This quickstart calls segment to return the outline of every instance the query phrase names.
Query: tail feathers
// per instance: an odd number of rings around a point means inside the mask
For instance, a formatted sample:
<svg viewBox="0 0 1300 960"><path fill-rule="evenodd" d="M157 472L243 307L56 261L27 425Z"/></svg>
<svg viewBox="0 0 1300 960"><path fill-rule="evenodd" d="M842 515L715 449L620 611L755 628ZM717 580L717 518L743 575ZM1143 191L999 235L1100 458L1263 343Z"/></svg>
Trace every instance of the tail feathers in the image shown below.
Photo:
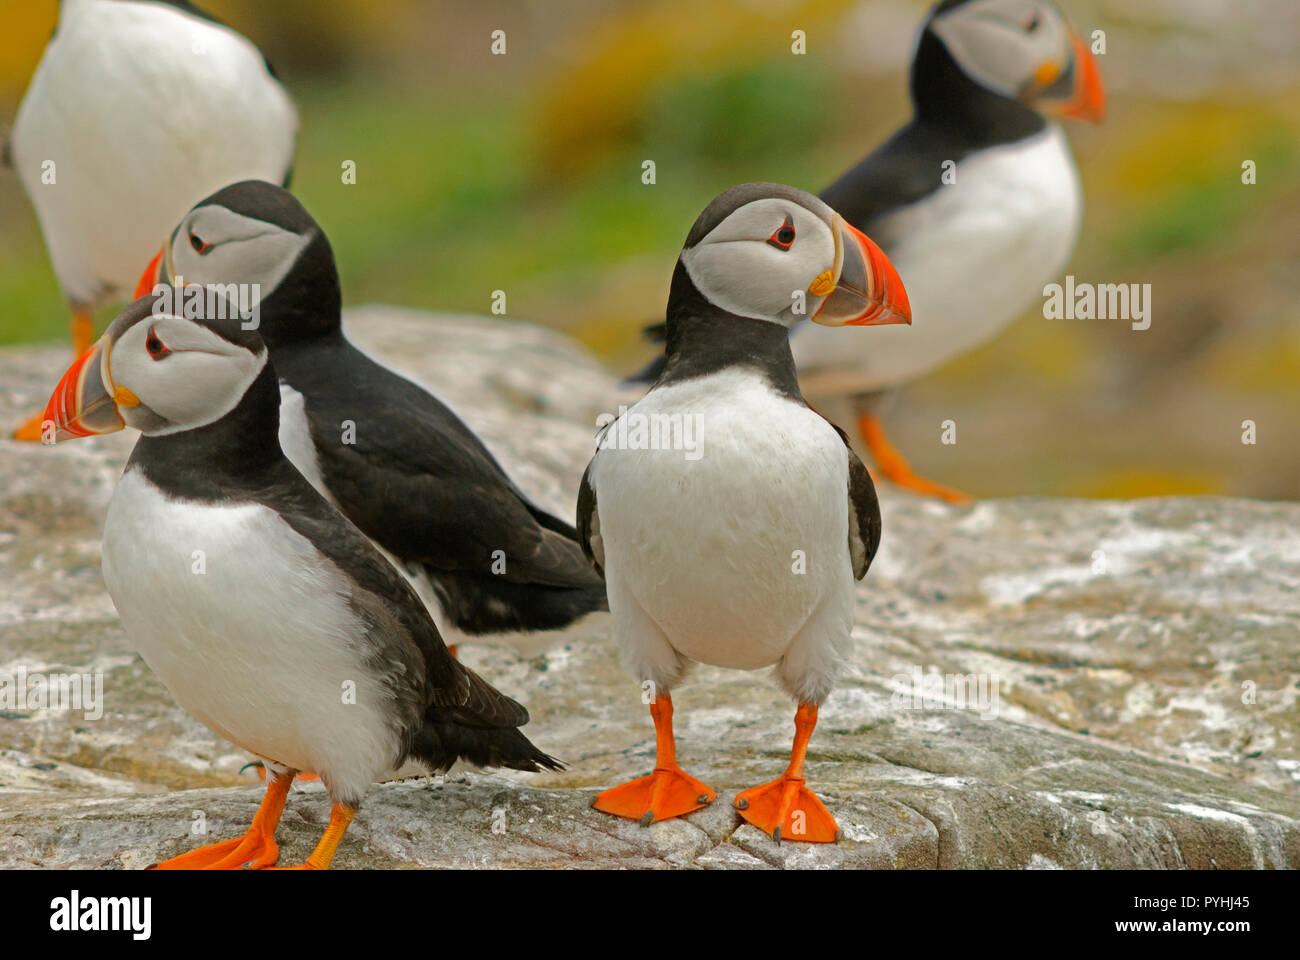
<svg viewBox="0 0 1300 960"><path fill-rule="evenodd" d="M543 528L576 542L577 538L576 527L524 499L524 504L534 519Z"/></svg>
<svg viewBox="0 0 1300 960"><path fill-rule="evenodd" d="M572 548L585 566L583 573L588 585L581 587L559 587L536 583L516 583L497 576L488 576L460 571L447 571L426 567L426 573L437 594L446 618L461 632L472 635L559 630L566 628L589 613L609 610L604 584L574 543Z"/></svg>
<svg viewBox="0 0 1300 960"><path fill-rule="evenodd" d="M460 758L481 767L502 767L529 772L564 770L563 763L541 751L516 728L492 728L467 726L439 716L434 711L417 735L410 753L429 765L433 770L446 771Z"/></svg>
<svg viewBox="0 0 1300 960"><path fill-rule="evenodd" d="M621 380L621 386L652 385L659 379L666 365L666 355L659 353L641 369Z"/></svg>
<svg viewBox="0 0 1300 960"><path fill-rule="evenodd" d="M662 351L639 371L630 375L622 381L621 386L647 385L655 383L659 378L666 364L666 359ZM647 342L655 344L664 344L667 337L667 324L664 320L646 325L643 329L643 337Z"/></svg>

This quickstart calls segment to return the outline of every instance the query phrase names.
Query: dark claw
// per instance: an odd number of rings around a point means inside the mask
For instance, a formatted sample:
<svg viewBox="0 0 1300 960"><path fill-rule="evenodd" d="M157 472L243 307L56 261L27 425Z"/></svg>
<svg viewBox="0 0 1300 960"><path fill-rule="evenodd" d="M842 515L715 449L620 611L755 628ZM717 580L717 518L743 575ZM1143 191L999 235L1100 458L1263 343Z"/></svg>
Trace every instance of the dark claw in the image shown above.
<svg viewBox="0 0 1300 960"><path fill-rule="evenodd" d="M777 826L779 827L775 828L772 834L772 839L779 844L781 841L781 827Z"/></svg>
<svg viewBox="0 0 1300 960"><path fill-rule="evenodd" d="M738 798L735 802L735 808L741 810L747 809L748 805L748 800L743 798Z"/></svg>
<svg viewBox="0 0 1300 960"><path fill-rule="evenodd" d="M711 803L713 799L706 794L701 795L697 798L697 802L702 804L706 804Z"/></svg>
<svg viewBox="0 0 1300 960"><path fill-rule="evenodd" d="M643 827L648 827L654 820L654 814L652 810L647 810L640 819L640 825Z"/></svg>

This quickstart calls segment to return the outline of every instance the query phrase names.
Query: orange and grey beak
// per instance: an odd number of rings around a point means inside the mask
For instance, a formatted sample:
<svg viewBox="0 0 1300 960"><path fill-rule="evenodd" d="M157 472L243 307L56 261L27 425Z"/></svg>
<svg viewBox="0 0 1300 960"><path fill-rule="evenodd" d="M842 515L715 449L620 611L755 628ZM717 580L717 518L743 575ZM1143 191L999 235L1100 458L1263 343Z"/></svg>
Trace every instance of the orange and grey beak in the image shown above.
<svg viewBox="0 0 1300 960"><path fill-rule="evenodd" d="M1068 73L1068 84L1054 83L1043 95L1042 108L1064 117L1098 123L1104 118L1106 98L1097 61L1086 42L1071 29L1070 35L1073 51L1073 58ZM1056 88L1064 86L1063 96L1056 96Z"/></svg>
<svg viewBox="0 0 1300 960"><path fill-rule="evenodd" d="M113 342L105 335L72 364L60 381L47 405L44 426L46 431L53 425L52 443L74 438L115 432L126 425L119 413L115 396L119 391L110 388L111 379L108 368L108 355ZM122 388L123 398L135 399Z"/></svg>
<svg viewBox="0 0 1300 960"><path fill-rule="evenodd" d="M903 323L911 324L911 313L907 293L897 272L888 258L875 243L836 214L832 222L836 245L836 266L819 276L809 288L809 293L826 298L812 319L817 323L830 326L867 326Z"/></svg>
<svg viewBox="0 0 1300 960"><path fill-rule="evenodd" d="M149 263L141 276L134 293L133 299L137 299L152 293L156 285L161 282L164 264L164 257L167 249L164 245Z"/></svg>

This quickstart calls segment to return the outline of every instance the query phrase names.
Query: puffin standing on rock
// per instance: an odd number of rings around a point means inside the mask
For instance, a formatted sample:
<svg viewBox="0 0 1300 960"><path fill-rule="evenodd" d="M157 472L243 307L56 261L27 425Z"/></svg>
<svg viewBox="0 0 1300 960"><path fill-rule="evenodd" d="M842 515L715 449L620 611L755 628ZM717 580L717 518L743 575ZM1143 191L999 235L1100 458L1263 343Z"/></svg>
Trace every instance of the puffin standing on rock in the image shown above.
<svg viewBox="0 0 1300 960"><path fill-rule="evenodd" d="M557 639L558 632L596 611L607 610L604 585L586 561L573 526L537 506L518 488L477 436L441 400L355 349L342 330L340 285L332 250L322 229L291 193L263 181L233 183L194 206L140 279L137 294L175 282L201 286L258 285L257 324L279 376L282 401L279 437L286 454L311 483L382 549L414 585L449 643L502 642L531 654Z"/></svg>
<svg viewBox="0 0 1300 960"><path fill-rule="evenodd" d="M781 779L743 792L735 800L742 817L776 839L831 842L839 836L834 817L804 784L803 761L816 720L850 646L855 582L864 576L880 542L880 514L872 480L841 432L807 405L800 393L787 328L802 315L829 326L910 323L907 293L889 261L875 244L812 194L781 185L756 183L730 189L712 202L693 225L674 271L667 311L666 367L654 387L622 416L631 420L696 418L699 447L691 458L669 449L635 449L633 443L607 442L611 423L581 481L577 521L584 548L607 582L616 640L629 669L650 691L657 757L654 773L599 794L596 809L646 823L686 814L717 798L714 790L681 770L675 759L671 692L693 661L748 671L774 665L781 684L798 702L791 762Z"/></svg>
<svg viewBox="0 0 1300 960"><path fill-rule="evenodd" d="M561 767L519 733L529 714L452 657L418 596L364 535L326 502L284 456L278 440L279 386L265 346L256 332L243 329L240 319L187 319L162 311L153 296L130 305L61 380L45 411L54 441L115 431L128 424L142 432L109 505L102 543L104 578L127 633L179 704L219 735L262 757L270 770L265 798L246 836L191 851L158 865L164 869L270 867L278 857L275 832L294 772L315 771L327 787L333 804L328 829L301 869L326 869L368 786L410 764L440 772L462 757L476 764L534 771Z"/></svg>
<svg viewBox="0 0 1300 960"><path fill-rule="evenodd" d="M140 268L163 236L197 199L237 179L256 178L285 183L291 170L298 121L294 105L256 45L188 2L170 0L60 0L58 23L20 106L5 154L5 163L15 169L37 213L58 283L71 309L74 356L82 355L93 339L93 310L129 295ZM38 414L16 431L17 440L40 441L42 416Z"/></svg>
<svg viewBox="0 0 1300 960"><path fill-rule="evenodd" d="M913 329L888 331L851 343L833 332L802 321L792 327L792 346L802 390L817 409L844 426L854 421L881 475L902 487L955 502L968 500L963 493L916 475L887 438L879 416L881 403L898 388L984 343L1041 298L1043 287L1065 269L1078 237L1082 205L1079 176L1063 133L1043 112L1096 122L1104 115L1105 97L1097 64L1089 48L1050 0L944 0L932 8L920 30L911 67L912 121L820 194L822 199L882 245L906 283L917 323ZM632 380L650 383L664 366L659 357Z"/></svg>

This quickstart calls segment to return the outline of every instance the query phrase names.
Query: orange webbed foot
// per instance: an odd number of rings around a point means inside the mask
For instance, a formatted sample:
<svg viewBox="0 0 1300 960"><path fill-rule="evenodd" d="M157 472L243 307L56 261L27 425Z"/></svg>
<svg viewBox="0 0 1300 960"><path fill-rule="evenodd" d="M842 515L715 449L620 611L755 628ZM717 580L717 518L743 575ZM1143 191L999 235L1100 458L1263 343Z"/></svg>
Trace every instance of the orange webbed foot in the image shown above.
<svg viewBox="0 0 1300 960"><path fill-rule="evenodd" d="M841 839L836 821L822 801L805 785L803 779L784 776L774 781L744 791L737 796L734 805L744 819L777 841L788 840L817 843L833 843Z"/></svg>
<svg viewBox="0 0 1300 960"><path fill-rule="evenodd" d="M273 865L279 857L279 848L273 838L253 829L244 836L199 848L159 863L149 868L155 870L221 870L260 869Z"/></svg>
<svg viewBox="0 0 1300 960"><path fill-rule="evenodd" d="M12 435L14 440L22 442L28 442L41 443L43 436L42 425L45 421L44 412L42 411L31 418L18 428Z"/></svg>
<svg viewBox="0 0 1300 960"><path fill-rule="evenodd" d="M195 870L206 869L228 856L244 841L244 836L201 847L150 866L149 870Z"/></svg>
<svg viewBox="0 0 1300 960"><path fill-rule="evenodd" d="M799 703L795 718L796 731L791 753L791 761L784 774L775 781L741 792L735 800L735 807L744 819L779 842L784 839L804 842L825 843L837 842L840 836L836 821L821 800L804 784L803 768L808 744L817 722L818 709L813 703Z"/></svg>
<svg viewBox="0 0 1300 960"><path fill-rule="evenodd" d="M650 775L633 780L600 793L592 805L595 809L629 819L638 820L644 826L657 821L678 817L702 808L716 799L715 791L674 764L670 767L657 767Z"/></svg>
<svg viewBox="0 0 1300 960"><path fill-rule="evenodd" d="M154 865L149 869L170 870L213 870L258 869L272 866L279 857L279 849L274 838L292 780L291 775L269 781L266 793L248 831L244 836L202 847Z"/></svg>
<svg viewBox="0 0 1300 960"><path fill-rule="evenodd" d="M932 496L957 505L966 505L973 502L970 496L953 488L948 487L915 474L909 470L905 472L885 472L885 476L896 485L925 496Z"/></svg>
<svg viewBox="0 0 1300 960"><path fill-rule="evenodd" d="M633 780L600 793L592 804L594 808L617 816L640 821L644 827L656 821L683 816L716 800L716 792L701 781L685 773L677 763L672 725L673 706L671 696L663 691L649 705L656 732L656 767L650 775Z"/></svg>

